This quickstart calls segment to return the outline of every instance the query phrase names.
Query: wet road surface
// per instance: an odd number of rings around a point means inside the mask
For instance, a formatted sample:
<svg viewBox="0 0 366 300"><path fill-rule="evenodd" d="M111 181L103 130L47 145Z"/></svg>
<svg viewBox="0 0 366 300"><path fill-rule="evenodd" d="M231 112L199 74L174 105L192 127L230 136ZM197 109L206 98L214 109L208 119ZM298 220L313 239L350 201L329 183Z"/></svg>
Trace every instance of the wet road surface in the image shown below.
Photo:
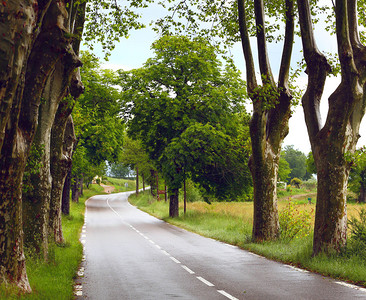
<svg viewBox="0 0 366 300"><path fill-rule="evenodd" d="M366 299L366 290L279 263L271 261L251 253L229 245L191 233L163 222L137 209L128 203L127 199L130 192L92 197L87 201L86 219L82 237L85 253L84 276L81 280L82 286L82 298L103 300L112 299L191 299L282 299Z"/></svg>

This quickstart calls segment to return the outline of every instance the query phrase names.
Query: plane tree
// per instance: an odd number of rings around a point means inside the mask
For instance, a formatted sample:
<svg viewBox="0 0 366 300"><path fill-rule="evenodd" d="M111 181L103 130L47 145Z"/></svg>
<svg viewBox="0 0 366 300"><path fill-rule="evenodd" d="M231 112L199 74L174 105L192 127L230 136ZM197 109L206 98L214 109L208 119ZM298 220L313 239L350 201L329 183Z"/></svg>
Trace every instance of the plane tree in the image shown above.
<svg viewBox="0 0 366 300"><path fill-rule="evenodd" d="M328 99L328 111L324 126L321 121L320 104L327 75L331 72L331 66L324 54L319 51L313 29L311 6L308 0L302 1L297 1L298 6L304 57L307 65L308 84L307 89L302 99L306 123L317 173L318 184L313 249L313 253L340 251L346 243L347 237L347 217L346 204L347 184L357 141L358 141L360 124L365 112L366 104L365 84L366 80L366 47L360 37L358 30L359 23L365 25L365 18L357 18L357 9L363 17L365 10L365 2L353 0L336 0L329 11L329 16L335 20L335 36L337 40L337 52L340 64L340 72L341 82Z"/></svg>
<svg viewBox="0 0 366 300"><path fill-rule="evenodd" d="M86 35L90 41L97 38L108 48L121 36L126 36L131 28L141 28L141 24L136 21L138 15L134 12L134 8L145 5L148 1L133 1L131 10L128 6L123 9L114 1L68 1L64 0L18 1L4 1L0 2L1 21L0 32L1 36L0 51L0 179L0 283L14 284L24 291L31 291L26 273L23 247L22 192L21 186L27 159L34 139L40 140L40 144L47 144L54 117L57 112L57 106L65 96L70 94L76 99L81 91L78 87L75 91L72 84L80 87L80 82L75 71L81 64L77 51L86 17L92 25L87 26ZM34 198L29 202L35 201L40 212L39 218L40 240L47 239L46 222L48 218L50 202L48 195L45 200ZM41 170L49 192L49 172ZM41 105L44 112L50 109L49 116L39 113ZM36 133L38 123L43 124L39 134ZM47 246L38 248L46 255ZM66 117L63 123L68 122ZM41 119L46 116L48 120ZM99 30L94 30L97 25ZM65 129L64 124L60 128Z"/></svg>
<svg viewBox="0 0 366 300"><path fill-rule="evenodd" d="M230 114L240 111L245 94L245 88L239 74L231 64L222 70L221 63L216 54L216 48L212 46L203 38L190 39L184 36L164 36L152 44L155 56L147 60L143 67L129 72L121 72L121 84L126 107L124 113L128 120L128 132L130 136L140 140L149 157L155 164L159 171L163 171L163 175L167 181L170 198L170 216L175 217L179 215L178 204L178 193L182 183L181 177L184 172L179 166L175 167L173 172L168 173L175 179L167 178L163 166L169 162L163 154L174 138L178 138L188 127L196 123L207 124L229 131L237 126L230 121Z"/></svg>
<svg viewBox="0 0 366 300"><path fill-rule="evenodd" d="M252 145L252 153L249 165L253 179L254 193L253 241L259 241L275 239L279 236L279 227L277 203L277 177L282 141L288 133L288 122L291 115L291 107L295 99L292 87L290 83L290 66L294 39L295 17L295 6L293 0L281 1L265 1L261 0L249 1L240 0L234 1L204 1L190 0L186 1L173 2L169 9L173 12L171 16L161 19L157 24L159 29L164 32L168 32L176 28L180 31L189 32L193 35L203 35L224 45L223 51L230 49L234 42L241 42L245 61L246 72L247 94L253 104L253 111L250 126L250 133ZM283 39L283 48L278 76L273 76L268 50L268 43L272 42ZM258 61L255 65L253 50L255 41ZM271 17L271 22L265 20L265 17Z"/></svg>

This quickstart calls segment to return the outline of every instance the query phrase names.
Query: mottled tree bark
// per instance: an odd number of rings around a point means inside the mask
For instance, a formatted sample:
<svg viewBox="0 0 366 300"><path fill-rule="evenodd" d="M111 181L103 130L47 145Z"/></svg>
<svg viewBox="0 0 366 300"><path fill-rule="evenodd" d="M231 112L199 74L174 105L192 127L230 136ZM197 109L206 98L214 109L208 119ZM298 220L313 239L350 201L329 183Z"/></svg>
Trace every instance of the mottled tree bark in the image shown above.
<svg viewBox="0 0 366 300"><path fill-rule="evenodd" d="M63 238L61 219L62 195L65 179L68 172L71 166L71 161L73 146L76 139L72 118L70 114L72 106L70 108L68 101L64 101L60 104L52 129L51 158L51 165L52 185L50 209L49 229L51 235L56 243L63 243L64 239Z"/></svg>
<svg viewBox="0 0 366 300"><path fill-rule="evenodd" d="M293 1L285 0L286 12L286 25L285 38L278 83L277 87L271 70L266 46L264 12L264 5L262 0L254 0L255 15L257 30L257 43L259 63L263 86L257 85L256 74L246 20L245 4L243 0L238 0L239 26L246 66L247 91L253 102L253 113L250 125L250 132L252 143L252 154L249 164L253 180L254 192L254 203L253 232L252 237L253 241L259 241L275 239L279 236L279 226L277 204L277 174L282 142L288 132L288 122L291 115L291 96L288 86L288 80L294 32ZM271 89L272 93L269 97L263 97L261 92L264 87Z"/></svg>
<svg viewBox="0 0 366 300"><path fill-rule="evenodd" d="M336 14L336 27L338 46L338 52L341 65L341 83L329 99L329 107L326 124L322 127L319 107L326 77L330 69L325 57L318 51L312 29L311 15L308 1L298 1L304 56L307 64L308 82L308 88L302 99L305 117L315 163L317 168L318 185L313 250L314 255L323 252L329 253L335 251L339 251L346 244L347 234L347 221L346 198L348 179L351 164L347 158L354 152L359 135L359 127L365 111L366 102L365 95L365 87L366 71L364 67L366 60L366 49L359 41L357 28L356 5L356 0L337 0L335 8Z"/></svg>
<svg viewBox="0 0 366 300"><path fill-rule="evenodd" d="M65 215L69 215L70 213L70 200L71 182L71 166L66 176L62 192L62 202L61 209L63 214ZM72 161L71 164L72 166Z"/></svg>
<svg viewBox="0 0 366 300"><path fill-rule="evenodd" d="M48 11L45 16L43 27L44 34L40 34L39 39L36 44L37 57L42 51L42 63L47 63L54 66L52 71L44 87L38 118L38 125L34 141L34 146L43 149L41 160L41 166L38 174L31 174L30 183L33 188L23 193L23 215L24 219L23 226L25 234L25 244L33 251L45 259L48 257L48 243L50 207L52 183L50 164L51 131L60 101L67 95L70 82L74 71L81 63L71 46L71 40L65 39L65 36L71 31L68 27L68 13L66 7L66 3L57 2L52 2Z"/></svg>
<svg viewBox="0 0 366 300"><path fill-rule="evenodd" d="M42 25L44 15L51 1L1 1L0 6L0 140L0 276L0 283L14 284L24 291L29 292L30 288L26 273L23 248L22 213L21 186L25 166L30 147L33 140L36 126L39 102L44 83L48 76L52 67L39 63L35 65L36 57L34 49L34 42L43 31L38 27Z"/></svg>

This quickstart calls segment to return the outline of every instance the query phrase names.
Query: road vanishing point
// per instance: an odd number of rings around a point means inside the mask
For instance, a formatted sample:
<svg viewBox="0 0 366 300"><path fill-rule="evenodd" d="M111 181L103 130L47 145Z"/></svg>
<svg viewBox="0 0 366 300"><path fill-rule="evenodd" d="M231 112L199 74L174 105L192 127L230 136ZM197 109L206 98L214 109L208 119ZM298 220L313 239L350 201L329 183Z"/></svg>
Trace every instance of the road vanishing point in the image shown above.
<svg viewBox="0 0 366 300"><path fill-rule="evenodd" d="M159 220L137 209L128 202L130 192L91 197L86 204L85 223L80 241L84 244L84 261L79 272L81 276L77 281L77 299L95 299L100 300L119 299L148 300L185 299L189 300L200 299L205 300L226 299L317 299L366 299L366 289L335 280L284 264L272 261L252 253L227 244L192 233Z"/></svg>

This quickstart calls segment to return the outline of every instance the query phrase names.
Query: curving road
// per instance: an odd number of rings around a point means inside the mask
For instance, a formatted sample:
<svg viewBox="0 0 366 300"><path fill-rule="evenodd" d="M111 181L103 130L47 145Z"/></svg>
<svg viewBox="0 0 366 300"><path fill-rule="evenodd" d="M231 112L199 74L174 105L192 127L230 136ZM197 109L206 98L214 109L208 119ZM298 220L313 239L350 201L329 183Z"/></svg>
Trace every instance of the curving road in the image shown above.
<svg viewBox="0 0 366 300"><path fill-rule="evenodd" d="M159 220L137 209L128 203L127 199L130 192L92 197L87 201L86 219L82 237L85 252L84 275L81 279L82 289L82 296L77 298L105 300L110 299L160 299L210 299L328 299L366 299L366 290L269 260L232 246L188 232Z"/></svg>

